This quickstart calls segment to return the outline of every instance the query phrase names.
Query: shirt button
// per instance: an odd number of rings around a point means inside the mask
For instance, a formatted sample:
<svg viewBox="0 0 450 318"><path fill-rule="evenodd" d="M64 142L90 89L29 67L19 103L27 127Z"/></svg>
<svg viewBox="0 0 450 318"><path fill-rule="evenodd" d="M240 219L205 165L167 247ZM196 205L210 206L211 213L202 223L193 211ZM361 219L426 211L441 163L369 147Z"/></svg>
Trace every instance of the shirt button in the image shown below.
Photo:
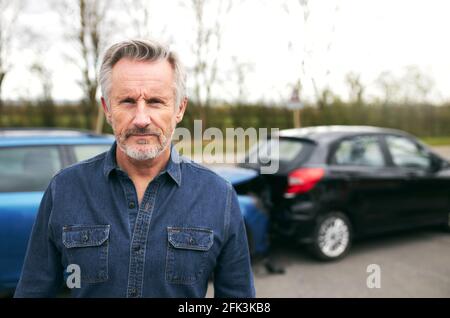
<svg viewBox="0 0 450 318"><path fill-rule="evenodd" d="M130 201L128 205L130 209L134 209L135 207L135 202L134 201Z"/></svg>

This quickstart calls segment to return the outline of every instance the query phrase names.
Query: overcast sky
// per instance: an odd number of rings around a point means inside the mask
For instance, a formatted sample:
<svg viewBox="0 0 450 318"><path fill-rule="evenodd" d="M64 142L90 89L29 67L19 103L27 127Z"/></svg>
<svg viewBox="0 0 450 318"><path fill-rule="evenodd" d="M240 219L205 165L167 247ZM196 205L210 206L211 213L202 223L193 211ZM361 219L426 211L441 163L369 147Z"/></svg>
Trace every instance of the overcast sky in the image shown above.
<svg viewBox="0 0 450 318"><path fill-rule="evenodd" d="M220 63L220 70L223 83L215 89L215 96L232 101L238 94L231 71L231 56L236 56L240 62L250 65L245 81L249 101L263 100L280 103L289 98L291 87L302 73L301 62L305 60L305 81L304 96L312 99L313 91L310 78L314 77L320 88L328 86L336 93L347 99L348 92L344 76L350 72L360 74L369 96L380 94L373 82L382 71L389 71L399 78L407 66L415 66L434 81L435 86L429 97L436 102L450 100L450 41L446 38L450 27L450 1L442 0L309 0L310 15L305 25L303 13L297 0L288 1L289 15L280 1L262 0L238 1L224 23L225 30ZM75 48L62 40L63 30L60 17L44 1L32 1L21 17L21 21L32 27L35 32L47 40L39 56L33 42L14 53L14 67L4 83L4 97L11 99L39 96L41 88L36 78L27 71L31 60L41 58L53 74L53 97L59 100L77 100L83 95L76 82L80 77L78 69L64 57ZM188 66L193 64L191 49L193 41L193 19L187 8L179 5L179 1L161 1L153 0L154 12L152 27L156 36L170 40ZM133 37L133 29L129 25L116 31L111 40ZM115 12L111 18L126 25L127 19L122 12ZM214 19L214 12L209 16Z"/></svg>

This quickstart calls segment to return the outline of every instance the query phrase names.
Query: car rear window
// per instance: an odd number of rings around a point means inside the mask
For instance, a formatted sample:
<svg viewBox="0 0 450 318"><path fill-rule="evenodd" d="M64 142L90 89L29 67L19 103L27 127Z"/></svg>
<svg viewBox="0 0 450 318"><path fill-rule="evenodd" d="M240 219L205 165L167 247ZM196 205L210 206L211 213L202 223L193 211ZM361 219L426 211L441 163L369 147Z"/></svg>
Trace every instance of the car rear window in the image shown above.
<svg viewBox="0 0 450 318"><path fill-rule="evenodd" d="M268 160L277 160L281 162L288 163L293 161L297 159L305 153L310 151L312 143L305 140L296 139L280 138L278 144L278 151L276 151L276 145L274 139L264 140L260 141L257 145L253 146L250 150L247 159L249 163L253 163L263 161L268 162Z"/></svg>
<svg viewBox="0 0 450 318"><path fill-rule="evenodd" d="M107 144L99 144L95 145L77 145L73 146L76 161L80 161L88 159L93 157L110 149L111 145Z"/></svg>
<svg viewBox="0 0 450 318"><path fill-rule="evenodd" d="M54 174L62 168L58 149L54 146L38 146L34 147L22 147L0 148L0 192L17 192L44 191Z"/></svg>

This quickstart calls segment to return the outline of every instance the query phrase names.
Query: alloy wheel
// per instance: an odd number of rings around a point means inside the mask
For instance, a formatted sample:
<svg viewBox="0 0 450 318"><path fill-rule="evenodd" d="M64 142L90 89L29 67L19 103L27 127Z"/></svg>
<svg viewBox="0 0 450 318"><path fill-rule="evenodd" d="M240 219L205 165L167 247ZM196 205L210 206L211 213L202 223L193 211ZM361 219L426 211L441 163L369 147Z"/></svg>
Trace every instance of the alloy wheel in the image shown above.
<svg viewBox="0 0 450 318"><path fill-rule="evenodd" d="M345 220L336 216L330 216L324 220L320 226L318 233L318 246L324 255L329 258L336 258L345 252L349 244L350 240L350 230L348 225Z"/></svg>

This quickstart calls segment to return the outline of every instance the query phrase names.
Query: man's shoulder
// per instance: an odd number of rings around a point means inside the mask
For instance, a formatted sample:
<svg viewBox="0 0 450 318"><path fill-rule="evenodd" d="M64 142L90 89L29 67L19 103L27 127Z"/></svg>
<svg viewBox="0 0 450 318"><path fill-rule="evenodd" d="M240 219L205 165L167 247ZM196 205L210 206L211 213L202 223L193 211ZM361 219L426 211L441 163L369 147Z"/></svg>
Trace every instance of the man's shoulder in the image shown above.
<svg viewBox="0 0 450 318"><path fill-rule="evenodd" d="M185 157L181 157L181 164L185 173L188 174L192 174L195 178L197 182L205 183L209 187L214 185L227 188L231 187L231 185L228 181L218 174L212 170L207 167L189 159Z"/></svg>

